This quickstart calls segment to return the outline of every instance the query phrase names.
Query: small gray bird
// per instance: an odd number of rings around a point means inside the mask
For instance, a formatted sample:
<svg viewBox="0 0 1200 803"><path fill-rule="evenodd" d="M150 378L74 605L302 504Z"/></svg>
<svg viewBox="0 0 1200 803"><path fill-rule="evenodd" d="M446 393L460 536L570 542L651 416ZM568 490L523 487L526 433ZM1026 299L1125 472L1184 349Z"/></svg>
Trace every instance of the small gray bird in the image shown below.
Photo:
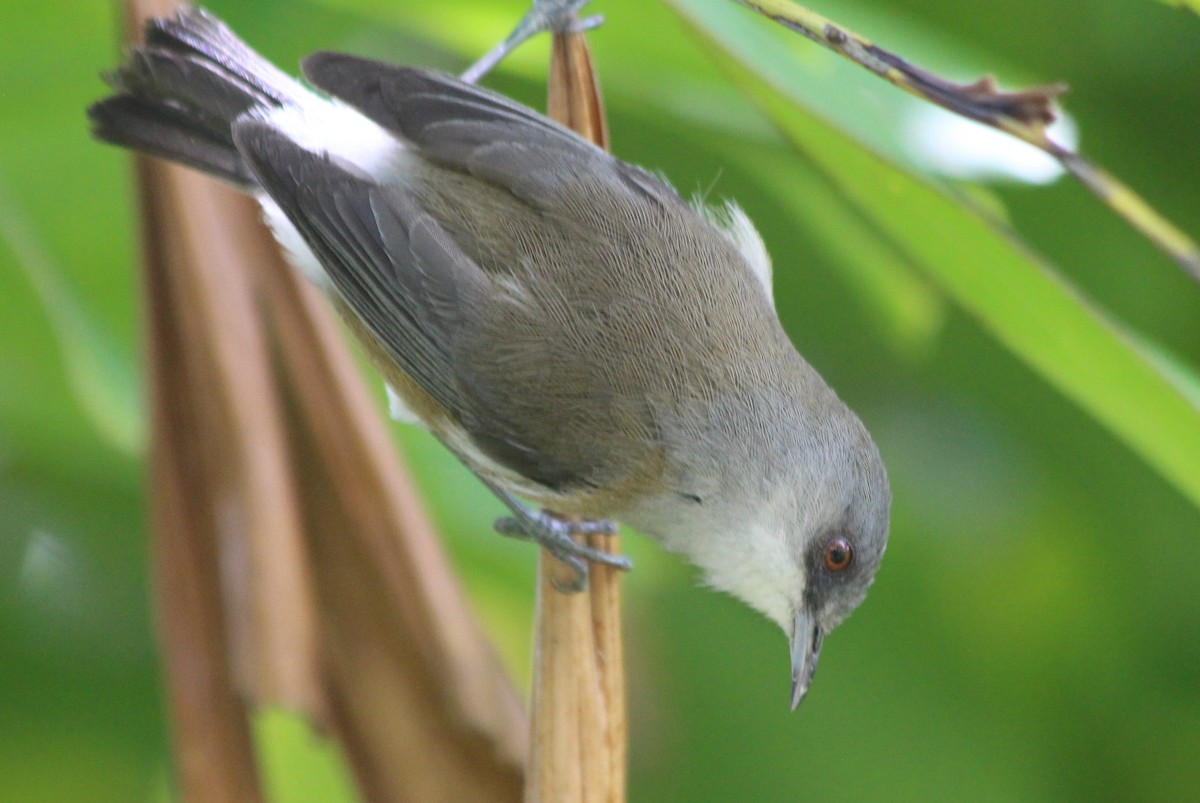
<svg viewBox="0 0 1200 803"><path fill-rule="evenodd" d="M274 68L207 12L191 9L147 24L144 42L108 80L117 92L88 110L95 136L197 168L256 196L267 221L297 267L327 294L364 346L390 388L394 416L425 426L507 503L516 517L505 529L534 538L568 561L620 560L575 543L570 532L608 520L624 521L700 566L709 584L738 597L780 625L791 640L793 708L803 699L813 676L823 638L861 603L879 565L887 541L890 492L880 455L864 426L790 344L773 307L769 259L753 224L733 203L713 212L686 203L661 178L621 161L525 106L447 75L322 52L303 60L303 73L320 95ZM576 526L528 509L516 497L592 523Z"/></svg>

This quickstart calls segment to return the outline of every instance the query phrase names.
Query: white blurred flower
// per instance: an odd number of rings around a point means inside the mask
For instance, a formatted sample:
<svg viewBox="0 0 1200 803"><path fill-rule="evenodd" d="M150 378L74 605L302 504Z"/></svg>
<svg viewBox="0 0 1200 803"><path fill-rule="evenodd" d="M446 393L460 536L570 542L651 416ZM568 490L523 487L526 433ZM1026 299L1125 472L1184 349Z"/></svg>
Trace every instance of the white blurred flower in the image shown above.
<svg viewBox="0 0 1200 803"><path fill-rule="evenodd" d="M1048 184L1060 177L1064 171L1057 161L1036 148L999 131L928 104L921 104L915 107L904 123L903 142L910 158L924 169L952 178L983 180L1015 181L1033 184ZM1051 138L1067 148L1074 149L1078 143L1077 127L1069 116L1059 110L1056 121L1047 129Z"/></svg>
<svg viewBox="0 0 1200 803"><path fill-rule="evenodd" d="M53 627L71 626L87 614L89 595L87 589L89 585L79 554L65 539L43 530L35 529L30 533L21 563L18 578L20 598L30 615L43 624L53 623Z"/></svg>

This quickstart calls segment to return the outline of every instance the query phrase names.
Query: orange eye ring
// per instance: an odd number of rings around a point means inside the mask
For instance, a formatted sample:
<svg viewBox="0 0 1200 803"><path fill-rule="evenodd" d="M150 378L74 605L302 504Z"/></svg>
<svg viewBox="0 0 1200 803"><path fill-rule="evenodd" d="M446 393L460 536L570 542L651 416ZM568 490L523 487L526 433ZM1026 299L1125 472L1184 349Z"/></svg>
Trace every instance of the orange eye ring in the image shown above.
<svg viewBox="0 0 1200 803"><path fill-rule="evenodd" d="M853 547L846 538L836 538L827 544L824 555L824 566L831 572L842 572L849 568L853 561Z"/></svg>

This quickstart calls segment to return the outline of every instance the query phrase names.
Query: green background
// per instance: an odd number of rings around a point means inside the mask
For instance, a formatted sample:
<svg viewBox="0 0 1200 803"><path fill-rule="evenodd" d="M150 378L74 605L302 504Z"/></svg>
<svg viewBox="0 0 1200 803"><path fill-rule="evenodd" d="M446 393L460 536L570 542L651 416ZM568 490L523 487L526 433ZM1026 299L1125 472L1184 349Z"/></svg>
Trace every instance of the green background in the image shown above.
<svg viewBox="0 0 1200 803"><path fill-rule="evenodd" d="M1138 387L1080 390L1100 365L1064 363L1071 350L1034 331L1035 355L1012 344L1035 305L1000 304L996 292L966 306L952 276L887 238L873 251L862 203L840 214L837 172L792 149L706 55L705 46L666 6L641 0L601 0L608 24L592 36L618 155L665 173L684 194L738 198L759 227L775 261L777 307L796 344L872 429L890 471L895 498L889 553L866 605L827 641L814 687L799 713L788 713L788 663L783 635L740 603L698 587L694 571L639 537L625 539L638 567L625 584L631 721L631 800L1184 800L1200 796L1200 519L1184 470L1163 471L1165 447L1131 435L1158 415L1148 399L1140 421ZM128 165L122 154L89 141L82 109L105 91L95 74L115 64L119 40L117 11L108 3L6 0L0 13L0 429L0 801L153 801L169 797L169 764L147 589L138 299ZM1010 87L1066 79L1084 152L1119 175L1194 237L1200 233L1200 16L1151 0L966 3L957 0L828 1L813 8L918 62L963 80L994 71ZM1200 288L1073 181L957 188L1013 228L1090 307L1122 321L1192 385L1200 358ZM248 40L287 68L314 48L342 49L458 70L502 36L526 7L520 0L223 2L210 5ZM475 603L516 677L527 679L533 550L487 534L498 503L422 434L395 428ZM909 106L897 90L718 0L694 3L742 22L721 27L731 37L763 37L792 54L807 102L833 123L895 156ZM261 729L277 800L324 801L338 797L302 732L270 720ZM487 82L536 107L544 102L545 41L527 47ZM955 241L964 227L929 212L896 209L895 225L926 225L933 245ZM997 256L966 241L948 262L968 275ZM1165 436L1189 444L1196 423L1185 421ZM1108 397L1131 397L1122 415L1101 413Z"/></svg>

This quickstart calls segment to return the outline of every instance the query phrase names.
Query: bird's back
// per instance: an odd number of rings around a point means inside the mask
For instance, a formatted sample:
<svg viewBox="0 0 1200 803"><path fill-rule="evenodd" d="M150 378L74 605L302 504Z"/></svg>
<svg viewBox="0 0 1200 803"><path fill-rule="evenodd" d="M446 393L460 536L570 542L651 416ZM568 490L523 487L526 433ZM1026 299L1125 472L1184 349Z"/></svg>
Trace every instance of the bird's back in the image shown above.
<svg viewBox="0 0 1200 803"><path fill-rule="evenodd" d="M546 477L550 484L610 486L622 478L611 473L635 474L667 459L661 417L685 406L691 421L712 397L745 391L747 405L767 386L788 380L777 375L781 355L788 366L799 358L781 331L767 292L732 239L658 179L624 166L586 172L565 168L556 179L552 198L514 191L455 170L415 159L404 177L414 196L491 281L488 303L453 333L453 359L474 406L481 433L519 428L519 442L546 465L563 466L572 477ZM759 365L746 363L746 353L760 357ZM531 464L521 471L528 476L538 472ZM497 427L495 417L505 418L507 427Z"/></svg>

